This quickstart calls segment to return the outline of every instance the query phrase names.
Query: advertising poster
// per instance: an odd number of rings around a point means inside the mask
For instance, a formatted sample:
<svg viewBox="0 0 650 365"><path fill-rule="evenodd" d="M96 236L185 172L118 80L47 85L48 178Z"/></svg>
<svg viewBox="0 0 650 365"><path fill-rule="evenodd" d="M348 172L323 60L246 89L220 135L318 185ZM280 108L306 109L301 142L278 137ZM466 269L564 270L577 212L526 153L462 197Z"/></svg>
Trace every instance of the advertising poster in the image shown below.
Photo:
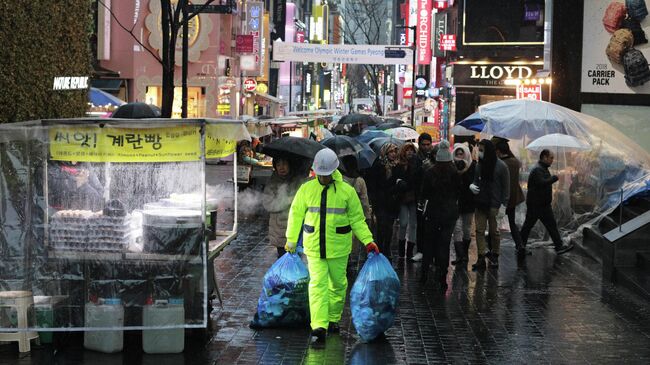
<svg viewBox="0 0 650 365"><path fill-rule="evenodd" d="M650 82L642 82L644 73L650 72L647 65L643 66L643 60L639 57L628 57L628 75L636 86L628 85L625 78L626 74L624 65L625 61L625 54L631 50L625 44L617 41L617 39L612 40L613 34L607 31L606 26L611 30L618 29L626 25L623 21L627 15L624 1L598 0L591 0L584 10L581 91L587 93L645 94L650 94ZM645 59L650 58L650 47L648 43L640 43L632 47L641 52ZM644 31L646 38L650 32L650 18L646 17L640 21L640 29ZM618 57L621 63L611 62ZM620 44L612 44L607 52L610 41ZM637 38L641 34L637 31Z"/></svg>

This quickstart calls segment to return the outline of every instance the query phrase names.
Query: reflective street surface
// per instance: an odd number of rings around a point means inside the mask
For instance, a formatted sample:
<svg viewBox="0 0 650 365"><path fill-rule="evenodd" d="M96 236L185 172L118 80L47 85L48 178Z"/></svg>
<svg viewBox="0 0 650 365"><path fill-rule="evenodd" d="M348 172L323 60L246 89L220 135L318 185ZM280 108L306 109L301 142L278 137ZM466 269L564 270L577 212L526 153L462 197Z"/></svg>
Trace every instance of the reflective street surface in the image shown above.
<svg viewBox="0 0 650 365"><path fill-rule="evenodd" d="M400 364L465 363L593 363L631 363L650 364L650 305L626 290L602 286L599 264L575 251L559 257L549 248L541 246L533 249L524 266L518 266L514 258L514 246L508 239L504 242L498 270L487 270L483 273L450 269L448 290L443 294L430 282L422 286L417 280L418 264L394 264L403 284L397 320L384 339L368 344L361 343L351 323L349 305L345 308L340 335L330 335L325 344L310 345L309 329L279 329L255 331L247 327L255 311L263 276L275 259L275 249L266 243L266 218L259 216L242 219L239 236L215 261L219 286L223 299L223 308L215 301L212 336L186 336L185 353L174 355L143 355L138 331L125 333L125 350L118 354L102 354L84 350L80 334L68 335L57 352L50 345L34 348L30 356L18 360L15 345L0 345L0 363L6 364L217 364ZM350 287L362 262L348 270ZM362 261L365 253L356 253Z"/></svg>

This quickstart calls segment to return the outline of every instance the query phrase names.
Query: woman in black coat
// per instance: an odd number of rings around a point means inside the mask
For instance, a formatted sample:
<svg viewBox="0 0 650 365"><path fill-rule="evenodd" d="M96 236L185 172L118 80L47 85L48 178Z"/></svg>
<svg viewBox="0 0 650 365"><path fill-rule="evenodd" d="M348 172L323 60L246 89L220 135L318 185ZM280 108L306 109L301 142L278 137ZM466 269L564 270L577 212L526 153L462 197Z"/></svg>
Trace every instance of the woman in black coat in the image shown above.
<svg viewBox="0 0 650 365"><path fill-rule="evenodd" d="M446 277L449 264L449 253L452 234L459 215L458 203L461 186L461 178L456 167L453 162L449 144L446 140L442 140L439 145L439 149L436 155L436 164L425 173L422 185L422 197L427 201L424 213L425 225L425 238L424 242L425 252L420 280L422 282L426 282L432 259L435 255L436 272L435 279L443 291L447 289Z"/></svg>
<svg viewBox="0 0 650 365"><path fill-rule="evenodd" d="M391 242L393 234L393 225L399 213L399 203L398 199L396 167L398 160L398 149L396 145L392 143L388 143L382 146L380 154L367 174L367 184L368 192L373 212L376 218L375 237L380 250L390 262L391 258Z"/></svg>

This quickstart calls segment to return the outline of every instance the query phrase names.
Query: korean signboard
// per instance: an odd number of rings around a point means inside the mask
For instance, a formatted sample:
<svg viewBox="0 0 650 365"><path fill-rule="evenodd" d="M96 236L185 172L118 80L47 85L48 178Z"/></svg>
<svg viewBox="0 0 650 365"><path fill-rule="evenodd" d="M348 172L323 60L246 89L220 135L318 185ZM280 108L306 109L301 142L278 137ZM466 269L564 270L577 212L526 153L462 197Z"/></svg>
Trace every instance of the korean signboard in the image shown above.
<svg viewBox="0 0 650 365"><path fill-rule="evenodd" d="M457 50L456 45L456 35L454 34L442 34L441 37L439 47L440 45L440 50L445 51L455 51Z"/></svg>
<svg viewBox="0 0 650 365"><path fill-rule="evenodd" d="M581 85L581 91L587 93L645 94L650 94L650 82L643 82L643 75L647 75L649 71L642 58L650 59L650 45L642 44L633 47L641 53L639 54L615 42L607 49L613 36L606 28L606 24L612 31L619 28L626 12L623 2L615 2L607 0L591 0L588 5L584 7ZM639 25L646 34L650 34L650 23L647 18ZM628 70L627 79L632 82L626 83L626 62Z"/></svg>
<svg viewBox="0 0 650 365"><path fill-rule="evenodd" d="M448 6L448 1L446 0L434 0L434 4L433 4L435 9L439 9L442 10L447 8Z"/></svg>
<svg viewBox="0 0 650 365"><path fill-rule="evenodd" d="M537 84L538 85L518 85L516 92L516 98L519 99L542 100L542 90L541 85Z"/></svg>
<svg viewBox="0 0 650 365"><path fill-rule="evenodd" d="M432 8L432 0L418 0L417 23L417 27L416 31L417 35L417 63L421 65L429 65L432 57L431 50Z"/></svg>
<svg viewBox="0 0 650 365"><path fill-rule="evenodd" d="M434 34L433 38L434 42L434 57L444 57L445 53L440 46L440 42L442 35L446 34L447 28L447 13L436 13L434 17Z"/></svg>
<svg viewBox="0 0 650 365"><path fill-rule="evenodd" d="M275 0L273 3L273 7L272 22L275 28L276 36L286 42L285 35L285 27L286 9L287 5L286 0Z"/></svg>
<svg viewBox="0 0 650 365"><path fill-rule="evenodd" d="M98 162L162 162L185 161L198 161L201 155L200 146L200 135L198 126L185 126L158 128L121 128L107 127L103 128L80 126L63 126L49 129L49 147L52 160L67 161Z"/></svg>
<svg viewBox="0 0 650 365"><path fill-rule="evenodd" d="M244 33L253 37L253 53L255 57L255 70L246 72L246 76L260 76L262 64L262 46L264 30L264 24L263 20L264 10L264 3L260 1L251 1L246 3L246 14L245 29Z"/></svg>
<svg viewBox="0 0 650 365"><path fill-rule="evenodd" d="M236 52L241 54L242 53L253 53L254 47L254 39L252 35L237 35L236 38Z"/></svg>

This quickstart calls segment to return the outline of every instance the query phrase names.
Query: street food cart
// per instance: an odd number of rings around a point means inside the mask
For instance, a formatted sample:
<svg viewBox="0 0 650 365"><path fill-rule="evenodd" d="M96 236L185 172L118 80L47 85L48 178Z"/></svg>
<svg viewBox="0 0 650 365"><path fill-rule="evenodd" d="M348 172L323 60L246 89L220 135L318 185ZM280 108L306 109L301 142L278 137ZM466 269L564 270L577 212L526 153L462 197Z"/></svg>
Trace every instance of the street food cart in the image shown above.
<svg viewBox="0 0 650 365"><path fill-rule="evenodd" d="M205 119L152 119L136 120L114 119L62 119L37 121L0 125L0 333L47 331L86 331L85 343L105 345L115 331L130 330L205 328L208 321L210 294L215 289L212 259L235 237L237 230L236 158L221 172L216 186L206 185L206 158L221 158L234 154L237 140L251 139L242 122ZM21 311L9 297L14 292L28 298L28 323L18 323ZM34 314L33 308L46 308L48 316ZM40 306L32 306L35 300Z"/></svg>

